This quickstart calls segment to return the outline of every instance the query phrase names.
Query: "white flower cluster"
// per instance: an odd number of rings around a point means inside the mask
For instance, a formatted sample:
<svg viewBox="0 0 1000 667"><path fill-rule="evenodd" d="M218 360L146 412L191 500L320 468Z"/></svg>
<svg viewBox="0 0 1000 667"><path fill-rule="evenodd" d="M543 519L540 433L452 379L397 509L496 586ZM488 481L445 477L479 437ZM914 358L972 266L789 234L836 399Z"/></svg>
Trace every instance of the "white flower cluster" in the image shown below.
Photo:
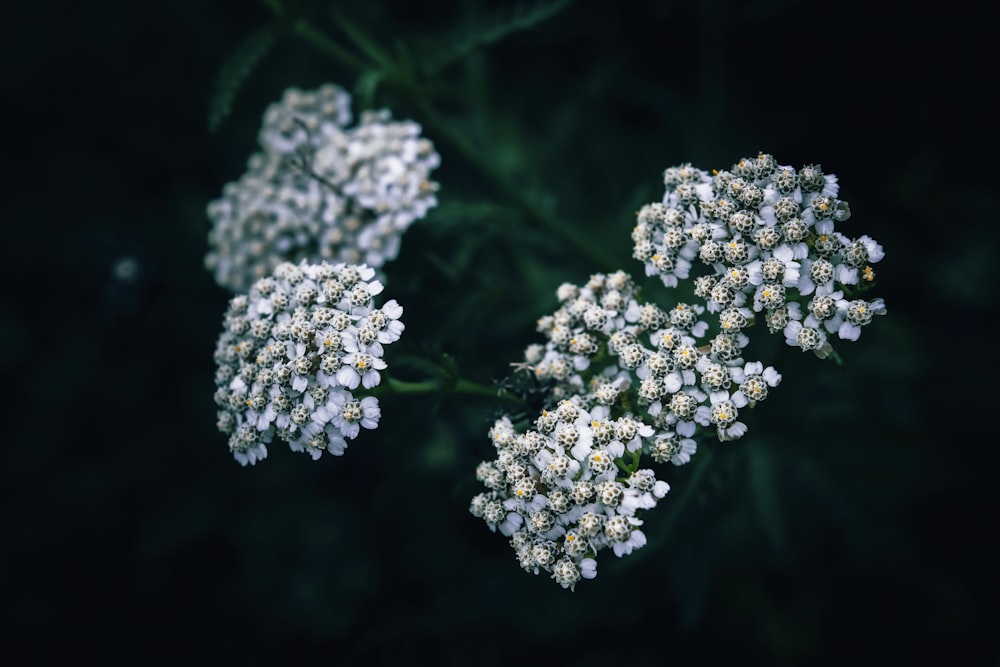
<svg viewBox="0 0 1000 667"><path fill-rule="evenodd" d="M254 281L270 274L283 261L339 261L351 264L364 263L376 269L397 256L403 231L437 204L437 184L429 179L430 173L441 161L431 142L421 136L421 127L413 121L392 121L389 111L365 112L356 126L351 128L350 96L340 88L329 83L313 91L287 90L280 102L271 105L265 113L258 140L263 149L250 157L245 175L224 187L222 197L209 203L207 211L212 223L206 265L220 285L235 293L245 292Z"/></svg>
<svg viewBox="0 0 1000 667"><path fill-rule="evenodd" d="M596 577L596 553L609 546L618 557L627 554L647 543L636 511L653 508L670 488L649 469L630 469L620 462L626 452L640 452L642 436L649 435L649 427L627 416L612 419L607 405L585 409L579 402L564 400L552 411L543 411L532 429L518 434L507 417L497 420L489 433L497 452L496 461L480 463L475 475L489 490L472 498L470 512L509 538L521 567L535 574L545 571L564 588L573 588L580 579Z"/></svg>
<svg viewBox="0 0 1000 667"><path fill-rule="evenodd" d="M637 511L652 509L670 488L651 469L638 467L643 454L658 463L685 464L697 448L693 437L699 428L711 429L720 440L734 440L747 431L737 419L740 409L764 399L781 378L773 368L741 359L747 336L727 330L700 344L709 327L699 316L705 309L683 303L669 311L638 300L636 286L628 275L621 271L608 275L596 274L582 287L564 283L557 291L561 307L537 323L548 342L528 347L522 367L549 385L556 408L542 413L531 430L518 434L507 417L497 421L490 434L498 454L494 461L481 463L476 476L489 490L474 497L470 510L491 528L509 536L522 567L531 572L547 571L564 587L571 587L580 579L596 575L596 553L607 546L619 557L646 544Z"/></svg>
<svg viewBox="0 0 1000 667"><path fill-rule="evenodd" d="M506 416L496 422L490 434L497 452L496 460L479 464L477 479L489 489L474 498L469 510L508 537L524 570L549 572L563 587L572 588L579 579L596 576L596 553L609 545L619 557L646 543L636 511L653 508L669 487L640 465L645 454L656 463L686 464L696 451L696 437L706 430L722 442L738 439L748 431L739 412L764 400L782 377L772 366L744 358L749 328L761 312L771 333L782 331L788 344L826 357L832 349L827 334L854 341L874 316L886 313L883 301L847 297L869 288L875 279L872 265L883 258L883 248L868 236L850 239L833 228L850 216L847 204L837 198L837 180L813 165L795 171L763 153L713 175L687 165L666 169L664 201L643 206L632 234L635 257L644 263L647 276L658 276L668 288L691 278L696 301L665 308L639 300L637 287L626 272L593 275L583 287L565 283L558 290L559 309L537 321L546 343L530 345L520 366L548 387L550 409L521 434Z"/></svg>
<svg viewBox="0 0 1000 667"><path fill-rule="evenodd" d="M853 342L860 336L861 328L886 311L883 299L868 300L846 296L872 284L876 276L872 266L883 258L883 248L867 235L852 239L835 230L835 224L851 217L847 202L837 199L839 187L835 176L824 174L817 164L799 169L778 165L772 155L761 153L755 158L743 158L727 170L709 173L685 164L664 171L666 191L662 201L642 207L633 233L634 257L645 263L646 275L657 275L669 288L690 277L695 264L708 268L694 279L695 295L705 300L709 312L718 313L723 327L739 321L738 329L753 321L754 313L762 313L770 332L783 331L787 344L814 352L822 358L830 353L828 333Z"/></svg>
<svg viewBox="0 0 1000 667"><path fill-rule="evenodd" d="M649 428L650 441L645 449L656 461L669 461L678 466L688 461L695 450L694 436L699 427L712 429L719 440L736 440L746 432L746 426L738 420L739 410L763 400L782 377L771 367L743 359L743 348L750 342L743 330L748 320L737 312L727 313L714 336L702 316L706 309L698 304L679 303L669 310L637 300L637 289L629 275L620 271L610 275L596 274L582 287L564 283L556 292L561 304L554 314L538 320L538 330L548 338L546 345L529 345L522 365L540 380L550 382L554 401L574 397L585 405L598 404L633 415Z"/></svg>
<svg viewBox="0 0 1000 667"><path fill-rule="evenodd" d="M402 308L394 299L375 309L372 299L384 290L371 267L360 265L300 262L278 264L272 275L256 281L246 295L236 295L230 302L214 355L217 364L215 402L219 408L217 428L229 436L229 447L237 461L246 466L263 459L274 436L288 443L293 451L309 453L315 461L325 451L340 456L362 428L376 429L381 414L377 398L354 396L359 386L368 389L380 384L380 370L386 369L382 347L399 339L403 329Z"/></svg>

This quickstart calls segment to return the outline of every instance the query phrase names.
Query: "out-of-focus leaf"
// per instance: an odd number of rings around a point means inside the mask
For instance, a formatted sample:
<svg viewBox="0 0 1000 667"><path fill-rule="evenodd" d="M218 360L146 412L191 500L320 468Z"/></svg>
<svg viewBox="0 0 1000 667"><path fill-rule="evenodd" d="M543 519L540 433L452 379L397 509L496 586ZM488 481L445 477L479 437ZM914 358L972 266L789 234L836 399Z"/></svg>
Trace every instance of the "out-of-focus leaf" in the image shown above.
<svg viewBox="0 0 1000 667"><path fill-rule="evenodd" d="M284 3L280 0L257 0L260 4L270 9L279 15L283 14L285 10Z"/></svg>
<svg viewBox="0 0 1000 667"><path fill-rule="evenodd" d="M479 228L486 224L501 220L508 220L514 217L515 213L511 208L499 205L495 202L484 200L455 201L455 200L440 203L430 214L423 225L434 230L439 231L446 229L456 231L468 231L470 225Z"/></svg>
<svg viewBox="0 0 1000 667"><path fill-rule="evenodd" d="M423 63L423 68L426 73L433 73L464 57L476 48L496 42L514 32L529 29L554 16L572 4L573 0L542 0L528 3L522 2L506 7L501 7L491 13L473 18L469 22L454 29L450 35L435 42L433 47L428 48Z"/></svg>
<svg viewBox="0 0 1000 667"><path fill-rule="evenodd" d="M375 97L378 87L382 81L384 73L380 70L369 70L358 77L357 82L354 87L354 94L361 108L368 109L374 108L375 104Z"/></svg>
<svg viewBox="0 0 1000 667"><path fill-rule="evenodd" d="M271 49L275 39L274 31L266 27L253 33L223 62L216 79L215 89L210 101L208 117L208 129L213 132L218 129L231 112L237 96L254 70Z"/></svg>

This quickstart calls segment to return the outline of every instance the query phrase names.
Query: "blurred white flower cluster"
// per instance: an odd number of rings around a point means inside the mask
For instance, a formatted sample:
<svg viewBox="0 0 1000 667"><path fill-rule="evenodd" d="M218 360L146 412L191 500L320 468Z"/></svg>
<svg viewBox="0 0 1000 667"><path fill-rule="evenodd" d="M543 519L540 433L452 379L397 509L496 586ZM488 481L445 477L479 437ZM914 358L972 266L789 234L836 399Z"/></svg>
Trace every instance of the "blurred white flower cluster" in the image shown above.
<svg viewBox="0 0 1000 667"><path fill-rule="evenodd" d="M688 165L666 169L664 201L642 207L633 234L635 256L669 288L689 279L695 300L664 307L639 300L639 289L626 271L594 275L583 287L565 283L558 290L559 309L537 321L546 343L529 345L519 366L547 387L547 408L531 425L516 426L509 416L498 419L490 432L497 458L480 463L476 477L488 489L474 498L469 511L509 538L522 568L535 573L547 572L566 589L596 574L596 553L608 547L620 557L645 544L638 512L654 508L670 487L642 462L685 464L696 451L698 439L708 433L719 441L735 441L747 432L739 413L763 401L783 377L762 361L745 358L749 330L761 313L770 333L783 332L787 343L825 358L830 352L829 333L850 341L885 308L881 299L865 300L858 294L874 284L873 264L883 258L882 248L867 235L852 240L833 228L850 215L847 204L837 199L837 180L812 165L797 171L777 165L772 156L761 154L712 175Z"/></svg>
<svg viewBox="0 0 1000 667"><path fill-rule="evenodd" d="M242 465L253 464L267 456L267 446L275 437L287 443L293 451L308 453L315 461L325 452L340 456L362 428L376 429L381 414L377 398L361 395L357 388L369 389L379 384L386 363L382 360L384 346L397 341L404 329L401 306L393 299L376 309L373 300L384 288L374 277L374 268L363 265L300 262L278 264L272 275L256 281L247 294L231 298L214 356L217 368L215 376L219 431L229 434L229 450Z"/></svg>
<svg viewBox="0 0 1000 667"><path fill-rule="evenodd" d="M224 186L222 197L209 203L207 211L212 224L205 263L219 285L235 293L245 292L255 281L269 275L281 262L328 261L363 264L376 269L397 256L403 231L437 204L437 185L429 176L441 161L431 142L421 136L421 127L413 121L393 121L388 110L363 112L359 123L351 128L350 95L331 83L313 91L287 90L280 102L271 105L265 113L259 139L262 150L252 155L243 177Z"/></svg>

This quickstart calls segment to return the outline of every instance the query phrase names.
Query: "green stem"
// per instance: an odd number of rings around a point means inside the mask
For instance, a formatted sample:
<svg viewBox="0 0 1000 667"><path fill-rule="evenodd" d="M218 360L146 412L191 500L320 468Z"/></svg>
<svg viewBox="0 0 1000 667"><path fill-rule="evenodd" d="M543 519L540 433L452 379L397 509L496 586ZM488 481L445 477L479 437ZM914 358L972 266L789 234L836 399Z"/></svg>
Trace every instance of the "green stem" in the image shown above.
<svg viewBox="0 0 1000 667"><path fill-rule="evenodd" d="M390 394L410 395L429 394L441 394L452 393L464 395L484 396L514 404L520 407L524 407L524 401L516 395L510 392L460 378L450 388L442 379L434 378L418 381L404 381L383 375L383 382L370 393L376 396Z"/></svg>
<svg viewBox="0 0 1000 667"><path fill-rule="evenodd" d="M413 382L398 380L387 376L385 385L388 393L399 394L420 394L437 393L442 390L441 381L433 379L418 382Z"/></svg>
<svg viewBox="0 0 1000 667"><path fill-rule="evenodd" d="M638 470L638 466L641 458L642 451L641 448L630 453L631 461L628 465L624 462L623 458L619 457L614 460L615 464L624 472L630 476ZM627 478L620 478L623 482L627 481Z"/></svg>
<svg viewBox="0 0 1000 667"><path fill-rule="evenodd" d="M476 395L493 397L497 397L506 394L509 400L514 399L519 403L523 402L519 398L502 390L498 391L495 387L491 387L459 378L452 390L455 393L467 395Z"/></svg>

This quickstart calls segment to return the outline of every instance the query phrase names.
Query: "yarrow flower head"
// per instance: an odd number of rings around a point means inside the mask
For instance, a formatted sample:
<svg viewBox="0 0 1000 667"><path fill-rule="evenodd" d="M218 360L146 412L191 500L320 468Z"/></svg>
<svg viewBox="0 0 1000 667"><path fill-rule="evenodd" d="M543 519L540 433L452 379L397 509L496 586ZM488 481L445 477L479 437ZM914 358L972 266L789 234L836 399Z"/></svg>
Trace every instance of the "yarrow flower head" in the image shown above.
<svg viewBox="0 0 1000 667"><path fill-rule="evenodd" d="M826 357L832 349L828 337L834 335L843 340L856 340L875 315L886 313L882 299L864 300L859 296L875 283L874 265L885 256L882 247L867 234L852 239L835 228L851 216L848 203L837 198L839 186L836 176L824 173L818 164L797 168L779 165L773 156L762 152L755 157L741 159L727 170L708 172L686 164L664 170L665 195L661 201L645 205L638 213L633 256L644 263L647 276L658 276L667 287L694 276L695 294L704 299L707 312L719 314L723 327L732 332L750 325L759 313L772 333L782 331L788 344Z"/></svg>
<svg viewBox="0 0 1000 667"><path fill-rule="evenodd" d="M231 298L214 354L218 429L229 436L229 450L242 465L253 464L267 456L267 446L276 438L287 443L293 451L308 453L315 461L325 452L339 456L362 429L376 429L381 415L378 399L362 393L378 385L386 365L382 358L385 345L397 341L403 331L402 307L393 299L376 308L373 299L383 291L382 283L374 279L375 270L365 265L309 263L304 260L298 264L280 263L270 275L255 282L248 293Z"/></svg>
<svg viewBox="0 0 1000 667"><path fill-rule="evenodd" d="M490 529L507 536L522 568L536 575L545 572L564 588L572 589L579 580L596 577L597 553L608 548L619 558L647 544L639 512L653 508L669 492L669 485L648 469L629 470L619 459L626 448L622 440L649 436L649 431L626 419L610 420L607 409L601 406L588 410L569 400L540 415L533 429L518 432L506 416L496 421L490 433L497 455L495 460L481 462L475 474L488 490L471 499L470 513L484 520Z"/></svg>
<svg viewBox="0 0 1000 667"><path fill-rule="evenodd" d="M530 373L547 394L546 408L529 429L520 430L506 416L496 422L490 433L498 457L480 464L476 478L488 488L473 499L469 511L509 538L522 568L536 574L545 571L566 589L596 574L596 554L607 547L620 557L646 544L639 511L653 508L669 487L641 463L646 454L656 463L686 464L697 452L697 437L707 434L722 442L737 440L748 432L740 414L765 400L783 378L775 368L745 357L751 328L761 314L770 333L782 332L787 343L823 357L831 353L830 335L854 341L875 316L886 313L883 301L859 296L875 282L873 265L883 258L882 246L869 237L848 238L834 228L850 216L849 206L838 198L838 180L813 164L797 170L779 165L771 155L763 154L738 161L730 170L710 173L686 164L664 171L664 199L641 208L632 235L635 257L668 288L690 279L694 298L667 306L642 301L638 287L626 272L593 275L585 285L564 284L557 289L558 310L537 320L537 329L547 341L530 345L516 367Z"/></svg>
<svg viewBox="0 0 1000 667"><path fill-rule="evenodd" d="M746 426L738 419L739 411L751 402L739 391L748 363L765 374L762 362L746 362L742 351L750 340L743 331L754 314L747 307L727 307L715 328L709 324L705 305L681 302L668 309L640 300L637 286L627 274L621 271L611 274L594 274L584 286L565 284L556 292L561 304L555 312L538 320L538 330L548 339L545 345L534 344L526 350L524 362L516 364L550 387L551 403L570 399L587 408L598 404L638 425L649 437L646 441L632 437L621 441L629 453L641 450L658 460L684 465L696 450L694 436L699 429L712 431L719 440L736 440L746 432ZM776 386L782 376L768 366L764 388ZM754 403L765 398L766 390L754 395Z"/></svg>
<svg viewBox="0 0 1000 667"><path fill-rule="evenodd" d="M251 156L242 178L225 186L221 197L209 203L207 212L212 224L205 264L220 285L236 293L245 292L253 282L269 274L282 261L339 261L378 269L398 255L402 234L415 221L424 217L436 203L437 185L429 176L441 161L431 142L421 136L421 127L413 121L393 121L388 110L363 112L358 124L351 128L351 97L340 88L330 83L310 92L292 88L265 112L259 138L261 150Z"/></svg>
<svg viewBox="0 0 1000 667"><path fill-rule="evenodd" d="M517 364L550 389L551 402L528 430L519 433L508 417L497 421L490 433L498 458L480 464L476 477L489 489L474 498L469 509L492 529L508 536L523 569L538 574L545 571L565 588L572 588L580 579L596 576L596 553L609 547L616 556L625 556L646 543L640 512L654 508L670 487L651 470L638 464L645 453L657 463L685 464L696 451L694 436L698 429L708 429L722 441L740 438L747 428L737 420L738 409L751 403L739 391L748 374L761 377L765 388L753 394L760 401L781 378L772 368L741 359L745 340L733 332L707 338L709 328L701 305L682 303L668 310L639 300L637 285L622 271L595 275L583 286L564 284L557 291L560 308L538 320L537 328L548 342L529 346L523 362ZM724 346L715 342L728 335Z"/></svg>

